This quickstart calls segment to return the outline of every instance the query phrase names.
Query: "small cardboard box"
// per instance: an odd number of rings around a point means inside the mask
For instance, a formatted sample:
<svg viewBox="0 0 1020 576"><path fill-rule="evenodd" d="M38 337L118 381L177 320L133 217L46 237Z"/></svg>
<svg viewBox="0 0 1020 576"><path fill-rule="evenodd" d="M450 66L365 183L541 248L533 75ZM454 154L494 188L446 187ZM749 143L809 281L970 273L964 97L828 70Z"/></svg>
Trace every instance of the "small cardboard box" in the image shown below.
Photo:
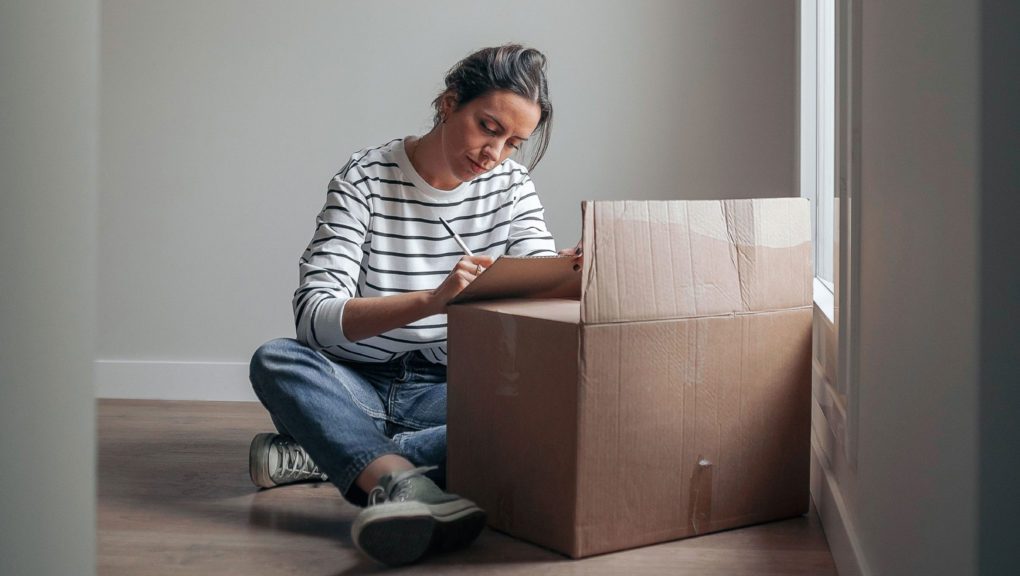
<svg viewBox="0 0 1020 576"><path fill-rule="evenodd" d="M717 201L640 201L586 202L583 206L583 263L580 299L492 300L449 307L448 434L448 489L472 499L488 511L490 527L577 558L804 514L809 507L810 385L812 276L809 207L804 198Z"/></svg>

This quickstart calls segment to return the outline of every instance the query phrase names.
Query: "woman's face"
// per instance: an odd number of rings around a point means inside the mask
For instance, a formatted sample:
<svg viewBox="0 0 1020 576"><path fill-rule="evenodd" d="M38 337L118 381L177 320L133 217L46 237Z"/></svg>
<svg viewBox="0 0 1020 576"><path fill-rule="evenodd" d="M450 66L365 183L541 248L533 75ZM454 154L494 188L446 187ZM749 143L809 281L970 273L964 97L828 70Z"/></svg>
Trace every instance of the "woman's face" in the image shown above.
<svg viewBox="0 0 1020 576"><path fill-rule="evenodd" d="M498 165L514 152L529 138L536 128L541 116L541 110L538 104L509 91L492 90L460 107L455 107L452 95L443 100L443 105L446 121L442 129L442 142L443 154L452 176L460 181L470 181Z"/></svg>

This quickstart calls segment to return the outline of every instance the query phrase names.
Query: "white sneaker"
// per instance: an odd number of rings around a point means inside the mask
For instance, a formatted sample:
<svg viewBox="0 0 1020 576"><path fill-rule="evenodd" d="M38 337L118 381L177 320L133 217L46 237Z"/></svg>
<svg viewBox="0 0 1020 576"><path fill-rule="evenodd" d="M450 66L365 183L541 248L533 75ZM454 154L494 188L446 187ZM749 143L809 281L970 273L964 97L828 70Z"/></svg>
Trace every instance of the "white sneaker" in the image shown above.
<svg viewBox="0 0 1020 576"><path fill-rule="evenodd" d="M327 481L327 477L315 464L305 450L290 437L272 433L260 433L255 436L251 442L249 454L249 469L252 482L258 487L267 488L304 481Z"/></svg>

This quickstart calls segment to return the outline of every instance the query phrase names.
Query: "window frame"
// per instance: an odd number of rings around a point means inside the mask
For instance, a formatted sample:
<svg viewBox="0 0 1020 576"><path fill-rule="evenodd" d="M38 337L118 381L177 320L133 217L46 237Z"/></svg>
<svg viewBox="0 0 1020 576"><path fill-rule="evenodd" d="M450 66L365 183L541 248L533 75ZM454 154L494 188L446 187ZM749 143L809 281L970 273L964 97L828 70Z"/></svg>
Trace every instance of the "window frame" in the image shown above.
<svg viewBox="0 0 1020 576"><path fill-rule="evenodd" d="M833 343L831 352L815 350L815 360L823 381L815 383L813 393L850 468L856 470L858 430L858 359L859 244L860 122L860 21L861 0L800 0L798 38L800 97L799 122L799 168L801 195L812 202L812 226L815 245L814 306L824 314L824 321L815 326L827 333L815 335L816 349L818 343ZM827 74L821 59L828 55L819 49L826 39L823 18L830 16L832 51L831 74ZM831 144L826 146L823 113L827 104L833 108ZM822 83L827 80L833 83L831 100L827 102ZM831 282L819 274L819 262L824 270L831 270ZM832 200L822 196L831 186ZM826 158L831 164L831 171L824 170ZM825 201L831 201L831 212L826 211ZM822 11L831 6L832 14ZM826 269L825 259L832 267Z"/></svg>
<svg viewBox="0 0 1020 576"><path fill-rule="evenodd" d="M844 449L848 464L855 470L857 466L859 387L860 242L861 108L861 13L863 0L836 0L836 109L837 117L836 140L836 203L835 207L838 235L835 257L835 303L834 318L837 331L837 384L846 394L846 431Z"/></svg>

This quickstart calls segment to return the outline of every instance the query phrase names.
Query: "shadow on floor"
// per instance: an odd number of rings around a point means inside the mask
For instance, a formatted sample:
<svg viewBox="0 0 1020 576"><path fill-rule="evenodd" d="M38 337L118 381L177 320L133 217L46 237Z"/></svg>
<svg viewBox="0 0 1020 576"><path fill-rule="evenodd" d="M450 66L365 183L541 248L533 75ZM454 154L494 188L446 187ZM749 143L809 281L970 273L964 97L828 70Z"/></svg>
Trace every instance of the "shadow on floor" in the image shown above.
<svg viewBox="0 0 1020 576"><path fill-rule="evenodd" d="M269 534L282 533L325 540L354 554L357 561L339 574L355 574L388 570L356 552L350 537L351 524L360 509L345 501L330 483L311 483L261 490L252 485L248 475L248 433L239 431L226 438L202 438L185 430L158 437L130 437L100 438L98 488L101 508L116 509L120 518L153 513L169 520L174 518L193 526L198 540L207 531L249 533L252 528ZM434 570L442 566L522 563L568 561L563 556L487 529L473 546L458 552L433 556L417 566ZM101 528L105 518L100 513Z"/></svg>

